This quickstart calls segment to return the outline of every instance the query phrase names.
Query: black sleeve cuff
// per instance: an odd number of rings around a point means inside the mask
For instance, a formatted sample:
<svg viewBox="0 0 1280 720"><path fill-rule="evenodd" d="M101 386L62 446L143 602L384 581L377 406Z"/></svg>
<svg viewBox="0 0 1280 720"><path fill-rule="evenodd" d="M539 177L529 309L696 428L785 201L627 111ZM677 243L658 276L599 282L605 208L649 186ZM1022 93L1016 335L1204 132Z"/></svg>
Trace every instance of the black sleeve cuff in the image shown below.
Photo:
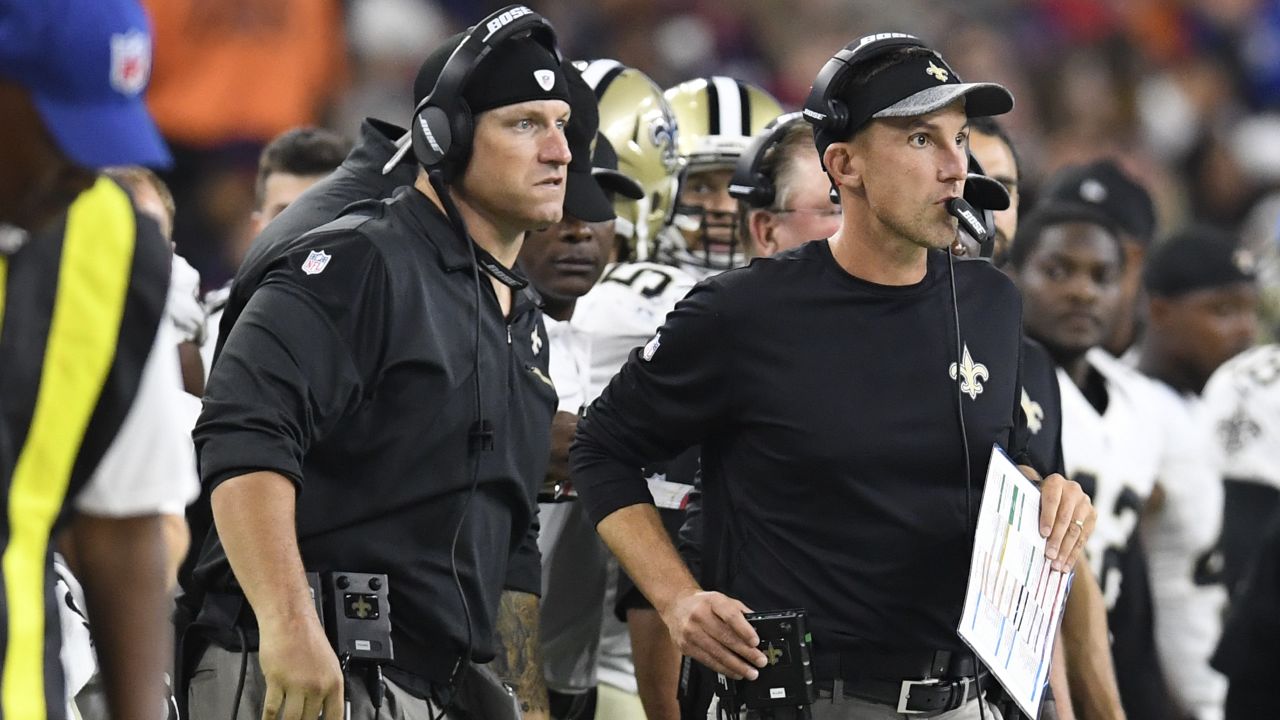
<svg viewBox="0 0 1280 720"><path fill-rule="evenodd" d="M574 484L579 490L579 502L583 502L586 513L593 525L597 525L604 519L616 511L634 505L655 503L640 473L639 468L630 468L621 463L602 459L593 463L574 464ZM583 493L583 487L591 488Z"/></svg>
<svg viewBox="0 0 1280 720"><path fill-rule="evenodd" d="M627 612L632 609L653 609L653 606L624 571L620 571L618 577L617 595L613 611L619 621L625 623L627 619Z"/></svg>
<svg viewBox="0 0 1280 720"><path fill-rule="evenodd" d="M639 466L631 466L617 459L596 436L599 431L589 414L579 422L570 453L570 467L572 480L579 493L579 500L593 525L598 525L605 517L627 506L654 502Z"/></svg>
<svg viewBox="0 0 1280 720"><path fill-rule="evenodd" d="M504 584L504 590L527 593L541 597L541 558L537 543L537 533L531 531L521 544L509 558L506 576Z"/></svg>

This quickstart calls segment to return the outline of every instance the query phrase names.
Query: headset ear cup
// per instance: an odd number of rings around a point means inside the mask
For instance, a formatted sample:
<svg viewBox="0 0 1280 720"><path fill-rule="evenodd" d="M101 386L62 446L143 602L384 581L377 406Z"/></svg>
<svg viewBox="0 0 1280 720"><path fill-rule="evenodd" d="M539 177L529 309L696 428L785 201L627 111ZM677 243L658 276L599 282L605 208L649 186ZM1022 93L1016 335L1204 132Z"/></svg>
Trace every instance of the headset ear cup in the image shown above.
<svg viewBox="0 0 1280 720"><path fill-rule="evenodd" d="M767 208L771 206L775 198L775 190L773 182L763 173L757 173L754 184L751 201L752 207L761 208Z"/></svg>
<svg viewBox="0 0 1280 720"><path fill-rule="evenodd" d="M832 133L838 136L843 136L847 133L846 129L849 121L849 112L846 104L841 100L833 98L828 101L829 109L827 122L828 128Z"/></svg>
<svg viewBox="0 0 1280 720"><path fill-rule="evenodd" d="M453 133L444 110L437 106L427 104L415 115L411 135L415 156L423 167L430 170L439 166L449 154L453 144Z"/></svg>
<svg viewBox="0 0 1280 720"><path fill-rule="evenodd" d="M469 107L465 100L460 98L456 101L458 106L454 115L450 119L452 144L447 157L446 175L451 178L457 178L465 168L469 159L473 143L474 127L473 117Z"/></svg>

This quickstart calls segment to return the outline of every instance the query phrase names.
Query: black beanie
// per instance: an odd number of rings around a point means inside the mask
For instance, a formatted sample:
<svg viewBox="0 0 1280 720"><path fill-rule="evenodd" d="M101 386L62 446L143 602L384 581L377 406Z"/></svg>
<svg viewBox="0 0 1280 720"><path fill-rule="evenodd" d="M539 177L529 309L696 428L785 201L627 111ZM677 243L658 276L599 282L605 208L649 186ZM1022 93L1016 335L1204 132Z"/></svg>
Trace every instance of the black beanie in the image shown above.
<svg viewBox="0 0 1280 720"><path fill-rule="evenodd" d="M1057 172L1047 181L1042 194L1045 201L1084 202L1106 213L1120 229L1145 246L1152 241L1156 228L1155 208L1150 194L1144 186L1129 175L1110 159L1103 159L1085 165L1069 166Z"/></svg>
<svg viewBox="0 0 1280 720"><path fill-rule="evenodd" d="M527 101L557 99L568 103L570 99L566 80L556 56L540 43L528 37L510 39L493 48L481 61L468 80L462 94L473 115L498 107ZM460 33L448 39L422 63L414 83L414 103L415 107L431 92L448 59L464 38L465 33Z"/></svg>
<svg viewBox="0 0 1280 720"><path fill-rule="evenodd" d="M1176 297L1193 291L1256 281L1256 264L1248 251L1242 249L1231 235L1210 227L1193 226L1158 245L1148 254L1143 273L1143 284L1150 295L1162 297Z"/></svg>

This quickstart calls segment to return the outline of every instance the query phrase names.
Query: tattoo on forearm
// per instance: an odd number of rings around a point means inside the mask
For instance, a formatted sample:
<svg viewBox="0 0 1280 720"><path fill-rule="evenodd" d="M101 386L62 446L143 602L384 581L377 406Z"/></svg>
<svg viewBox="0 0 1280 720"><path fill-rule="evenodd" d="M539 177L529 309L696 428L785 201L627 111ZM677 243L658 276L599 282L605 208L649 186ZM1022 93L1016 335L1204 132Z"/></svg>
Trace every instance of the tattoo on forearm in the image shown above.
<svg viewBox="0 0 1280 720"><path fill-rule="evenodd" d="M493 669L503 681L515 686L523 714L547 712L549 708L548 695L544 677L539 626L539 598L531 594L505 590L501 597L496 626L496 631L501 647L492 664Z"/></svg>

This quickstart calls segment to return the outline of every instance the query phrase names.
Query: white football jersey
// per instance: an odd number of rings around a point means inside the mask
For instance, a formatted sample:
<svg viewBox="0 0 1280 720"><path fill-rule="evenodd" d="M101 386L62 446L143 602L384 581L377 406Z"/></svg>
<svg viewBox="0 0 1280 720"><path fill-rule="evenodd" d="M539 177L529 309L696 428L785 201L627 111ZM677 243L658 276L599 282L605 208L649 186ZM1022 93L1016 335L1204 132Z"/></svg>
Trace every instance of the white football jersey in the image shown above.
<svg viewBox="0 0 1280 720"><path fill-rule="evenodd" d="M592 345L591 337L579 325L576 316L567 321L559 321L544 315L543 319L549 344L549 372L556 389L558 398L558 411L578 414L582 406L594 399L594 394L590 393L590 380ZM530 342L541 343L530 337Z"/></svg>
<svg viewBox="0 0 1280 720"><path fill-rule="evenodd" d="M1154 619L1156 645L1167 682L1184 706L1199 720L1219 720L1223 715L1227 680L1208 665L1222 633L1222 617L1227 605L1227 587L1220 581L1221 554L1215 551L1222 525L1223 487L1214 469L1210 440L1200 429L1201 404L1198 398L1178 395L1171 387L1157 381L1156 386L1165 396L1162 414L1167 439L1157 479L1163 501L1149 509L1141 525L1142 539L1147 555Z"/></svg>
<svg viewBox="0 0 1280 720"><path fill-rule="evenodd" d="M221 287L207 293L202 303L204 307L205 317L205 328L200 350L202 358L206 384L210 374L220 330L220 323L231 292L231 284L227 283Z"/></svg>
<svg viewBox="0 0 1280 720"><path fill-rule="evenodd" d="M545 679L552 690L567 693L584 692L595 686L600 624L604 609L607 551L578 502L539 503L539 548L542 558L541 632ZM549 344L549 371L558 395L558 411L577 415L582 407L594 398L590 383L592 339L579 327L576 313L569 321L559 321L544 315L543 319ZM541 341L532 336L528 340L537 348Z"/></svg>
<svg viewBox="0 0 1280 720"><path fill-rule="evenodd" d="M1204 418L1217 455L1223 477L1244 481L1252 481L1280 489L1280 344L1270 344L1251 349L1226 363L1216 371L1203 392Z"/></svg>
<svg viewBox="0 0 1280 720"><path fill-rule="evenodd" d="M1154 431L1160 424L1151 409L1159 406L1159 395L1152 381L1124 365L1101 349L1095 348L1088 353L1087 359L1106 381L1108 403L1103 413L1098 413L1067 374L1059 367L1058 374L1062 401L1063 451L1067 475L1091 491L1098 521L1086 547L1089 560L1101 586L1109 610L1119 596L1121 582L1119 560L1136 530L1141 512L1154 488L1164 444L1163 433Z"/></svg>
<svg viewBox="0 0 1280 720"><path fill-rule="evenodd" d="M595 287L576 303L573 319L574 326L591 337L590 400L598 396L626 362L632 350L649 342L677 302L685 296L695 283L695 279L681 269L668 265L642 261L615 264L608 267ZM628 627L614 617L617 568L610 555L610 566L599 629L601 636L598 665L598 681L631 693L637 692Z"/></svg>
<svg viewBox="0 0 1280 720"><path fill-rule="evenodd" d="M1105 410L1099 414L1065 372L1059 369L1063 417L1063 450L1068 476L1091 490L1098 521L1086 547L1090 565L1097 575L1108 610L1114 607L1123 584L1122 561L1157 483L1164 487L1164 503L1142 529L1150 575L1157 648L1168 685L1182 706L1204 720L1219 717L1226 684L1207 665L1219 629L1212 618L1201 615L1204 598L1193 591L1193 571L1196 561L1215 543L1220 526L1222 496L1209 487L1214 479L1206 450L1190 412L1174 392L1097 348L1088 352L1087 361L1105 379L1108 401ZM1187 626L1188 617L1195 615L1199 620Z"/></svg>
<svg viewBox="0 0 1280 720"><path fill-rule="evenodd" d="M634 348L645 345L663 323L668 312L685 296L695 283L694 278L682 270L671 266L649 262L618 263L607 268L598 284L576 303L573 320L576 326L591 337L591 399L598 395L623 365Z"/></svg>
<svg viewBox="0 0 1280 720"><path fill-rule="evenodd" d="M175 253L171 259L171 268L170 283L165 306L165 318L177 331L180 341L200 344L204 341L205 321L205 313L199 299L200 274L183 257Z"/></svg>

